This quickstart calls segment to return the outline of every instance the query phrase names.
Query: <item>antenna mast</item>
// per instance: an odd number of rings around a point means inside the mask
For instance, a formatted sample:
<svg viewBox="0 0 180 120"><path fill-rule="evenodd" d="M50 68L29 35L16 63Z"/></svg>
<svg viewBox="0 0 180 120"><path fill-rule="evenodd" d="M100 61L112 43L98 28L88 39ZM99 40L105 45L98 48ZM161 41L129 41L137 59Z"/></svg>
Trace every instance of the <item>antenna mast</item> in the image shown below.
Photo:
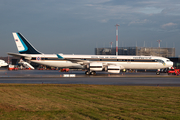
<svg viewBox="0 0 180 120"><path fill-rule="evenodd" d="M158 44L159 49L160 47L160 42L162 42L162 40L157 40Z"/></svg>
<svg viewBox="0 0 180 120"><path fill-rule="evenodd" d="M118 24L114 25L116 26L116 55L118 55L118 26L121 26Z"/></svg>

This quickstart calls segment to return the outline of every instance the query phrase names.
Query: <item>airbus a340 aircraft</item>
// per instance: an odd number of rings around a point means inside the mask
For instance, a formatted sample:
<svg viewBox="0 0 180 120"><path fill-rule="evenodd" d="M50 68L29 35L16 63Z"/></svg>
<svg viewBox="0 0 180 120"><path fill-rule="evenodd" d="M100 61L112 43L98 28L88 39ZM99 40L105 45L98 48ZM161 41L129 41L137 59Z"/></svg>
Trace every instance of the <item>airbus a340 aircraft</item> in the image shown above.
<svg viewBox="0 0 180 120"><path fill-rule="evenodd" d="M86 69L86 70L85 74L90 75L96 74L97 71L106 71L110 73L120 73L121 68L122 69L162 69L166 68L171 67L173 66L173 62L172 62L168 59L163 57L149 56L127 56L117 55L119 56L111 55L77 55L71 54L73 55L57 54L45 54L40 52L34 48L31 44L22 34L18 33L13 33L13 36L19 52L21 54L15 53L7 53L10 55L22 58L22 59L39 64L56 67L65 68L75 68Z"/></svg>

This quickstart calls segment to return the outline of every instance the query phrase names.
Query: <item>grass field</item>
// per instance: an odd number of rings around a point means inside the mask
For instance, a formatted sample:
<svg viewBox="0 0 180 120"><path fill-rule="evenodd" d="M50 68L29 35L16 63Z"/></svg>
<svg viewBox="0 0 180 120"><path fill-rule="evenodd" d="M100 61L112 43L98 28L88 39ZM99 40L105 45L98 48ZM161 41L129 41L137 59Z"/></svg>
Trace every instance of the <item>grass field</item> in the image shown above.
<svg viewBox="0 0 180 120"><path fill-rule="evenodd" d="M136 86L123 86L101 85L53 85L47 84L37 85L4 84L0 84L0 119L9 119L7 120L16 119L42 120L49 119L63 119L67 120L72 119L76 120L83 119L93 119L97 120L102 119L166 119L180 119L180 87L158 87Z"/></svg>

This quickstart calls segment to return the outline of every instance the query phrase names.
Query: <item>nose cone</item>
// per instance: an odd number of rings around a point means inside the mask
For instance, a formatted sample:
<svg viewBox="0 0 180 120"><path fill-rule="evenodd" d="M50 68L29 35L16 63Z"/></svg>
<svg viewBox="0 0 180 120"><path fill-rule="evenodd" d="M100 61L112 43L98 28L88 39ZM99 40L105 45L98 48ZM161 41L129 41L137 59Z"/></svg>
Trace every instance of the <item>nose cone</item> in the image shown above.
<svg viewBox="0 0 180 120"><path fill-rule="evenodd" d="M167 67L172 67L174 63L171 61L170 62L169 61L167 65L169 66Z"/></svg>

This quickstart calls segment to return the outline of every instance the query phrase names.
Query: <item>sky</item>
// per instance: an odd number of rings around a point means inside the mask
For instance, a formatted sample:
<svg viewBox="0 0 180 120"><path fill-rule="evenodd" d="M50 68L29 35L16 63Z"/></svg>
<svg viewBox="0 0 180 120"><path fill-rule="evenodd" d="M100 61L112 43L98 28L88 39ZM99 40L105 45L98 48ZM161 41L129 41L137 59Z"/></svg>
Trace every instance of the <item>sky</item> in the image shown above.
<svg viewBox="0 0 180 120"><path fill-rule="evenodd" d="M20 32L35 48L44 53L48 53L79 54L95 54L95 47L110 47L110 42L113 42L112 46L115 47L116 37L116 29L115 25L119 23L118 40L119 47L130 47L135 46L144 47L158 47L158 43L157 40L162 40L161 47L176 48L176 56L180 55L180 0L0 0L0 56L7 56L7 52L19 53L13 39L12 32Z"/></svg>

